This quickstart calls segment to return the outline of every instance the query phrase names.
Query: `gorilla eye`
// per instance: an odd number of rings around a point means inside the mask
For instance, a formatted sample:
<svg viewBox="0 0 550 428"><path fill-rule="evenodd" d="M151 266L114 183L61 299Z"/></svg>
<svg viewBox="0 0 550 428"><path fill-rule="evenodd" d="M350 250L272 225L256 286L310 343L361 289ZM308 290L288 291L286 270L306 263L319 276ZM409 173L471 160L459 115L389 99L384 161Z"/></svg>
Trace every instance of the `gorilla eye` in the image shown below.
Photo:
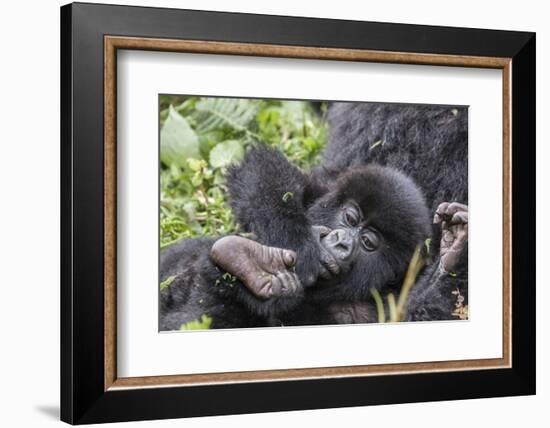
<svg viewBox="0 0 550 428"><path fill-rule="evenodd" d="M361 236L362 243L364 247L367 251L373 251L377 249L379 245L380 240L378 234L374 229L369 228L364 230Z"/></svg>
<svg viewBox="0 0 550 428"><path fill-rule="evenodd" d="M346 224L352 227L356 227L359 223L359 216L357 212L353 209L351 208L347 208L344 212L344 219Z"/></svg>

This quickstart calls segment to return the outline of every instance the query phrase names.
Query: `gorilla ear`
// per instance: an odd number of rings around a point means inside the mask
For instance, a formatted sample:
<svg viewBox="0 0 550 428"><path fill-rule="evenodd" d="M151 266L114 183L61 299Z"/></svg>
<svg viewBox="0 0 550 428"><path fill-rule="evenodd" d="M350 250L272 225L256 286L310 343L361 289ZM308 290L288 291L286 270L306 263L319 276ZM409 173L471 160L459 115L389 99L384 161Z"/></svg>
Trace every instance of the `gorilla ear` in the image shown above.
<svg viewBox="0 0 550 428"><path fill-rule="evenodd" d="M303 194L303 204L306 209L313 204L316 200L320 198L328 192L328 188L326 185L322 184L316 179L311 179L307 184L304 189Z"/></svg>

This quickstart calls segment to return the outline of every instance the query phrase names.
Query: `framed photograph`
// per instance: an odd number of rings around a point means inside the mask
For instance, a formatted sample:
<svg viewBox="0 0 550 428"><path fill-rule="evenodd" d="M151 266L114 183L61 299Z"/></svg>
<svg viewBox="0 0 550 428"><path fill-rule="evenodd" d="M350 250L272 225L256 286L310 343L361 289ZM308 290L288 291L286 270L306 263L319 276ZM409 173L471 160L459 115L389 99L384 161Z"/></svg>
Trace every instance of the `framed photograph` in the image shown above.
<svg viewBox="0 0 550 428"><path fill-rule="evenodd" d="M535 394L535 39L533 33L75 3L61 7L61 261L61 420L76 424Z"/></svg>

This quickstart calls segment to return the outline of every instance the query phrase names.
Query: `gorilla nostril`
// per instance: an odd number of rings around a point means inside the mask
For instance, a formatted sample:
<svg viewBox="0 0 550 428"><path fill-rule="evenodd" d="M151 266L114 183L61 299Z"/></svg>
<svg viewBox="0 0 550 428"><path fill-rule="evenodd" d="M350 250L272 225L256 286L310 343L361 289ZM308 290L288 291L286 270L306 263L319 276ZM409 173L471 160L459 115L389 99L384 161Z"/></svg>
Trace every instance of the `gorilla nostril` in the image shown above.
<svg viewBox="0 0 550 428"><path fill-rule="evenodd" d="M335 250L337 250L339 257L343 260L344 260L349 257L352 251L352 247L346 243L339 243L334 246Z"/></svg>
<svg viewBox="0 0 550 428"><path fill-rule="evenodd" d="M342 262L347 262L353 252L354 248L354 241L353 237L350 232L344 229L333 229L323 240L326 246L335 258Z"/></svg>
<svg viewBox="0 0 550 428"><path fill-rule="evenodd" d="M349 246L347 244L340 242L335 245L336 248L342 251L347 251L349 250Z"/></svg>

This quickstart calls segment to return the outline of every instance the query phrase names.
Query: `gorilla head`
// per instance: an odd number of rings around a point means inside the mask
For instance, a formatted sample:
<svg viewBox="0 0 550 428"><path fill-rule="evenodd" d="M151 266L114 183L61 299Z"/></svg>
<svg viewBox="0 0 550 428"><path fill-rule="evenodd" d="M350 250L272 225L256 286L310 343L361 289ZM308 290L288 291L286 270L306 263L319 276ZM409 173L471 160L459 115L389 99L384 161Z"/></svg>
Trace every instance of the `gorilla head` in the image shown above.
<svg viewBox="0 0 550 428"><path fill-rule="evenodd" d="M309 207L308 216L318 237L320 246L320 280L311 292L321 298L335 298L354 301L369 298L371 288L381 289L387 285L400 284L416 246L424 241L430 234L430 220L427 206L421 191L411 179L394 169L377 165L371 165L345 171L328 189L326 193Z"/></svg>

